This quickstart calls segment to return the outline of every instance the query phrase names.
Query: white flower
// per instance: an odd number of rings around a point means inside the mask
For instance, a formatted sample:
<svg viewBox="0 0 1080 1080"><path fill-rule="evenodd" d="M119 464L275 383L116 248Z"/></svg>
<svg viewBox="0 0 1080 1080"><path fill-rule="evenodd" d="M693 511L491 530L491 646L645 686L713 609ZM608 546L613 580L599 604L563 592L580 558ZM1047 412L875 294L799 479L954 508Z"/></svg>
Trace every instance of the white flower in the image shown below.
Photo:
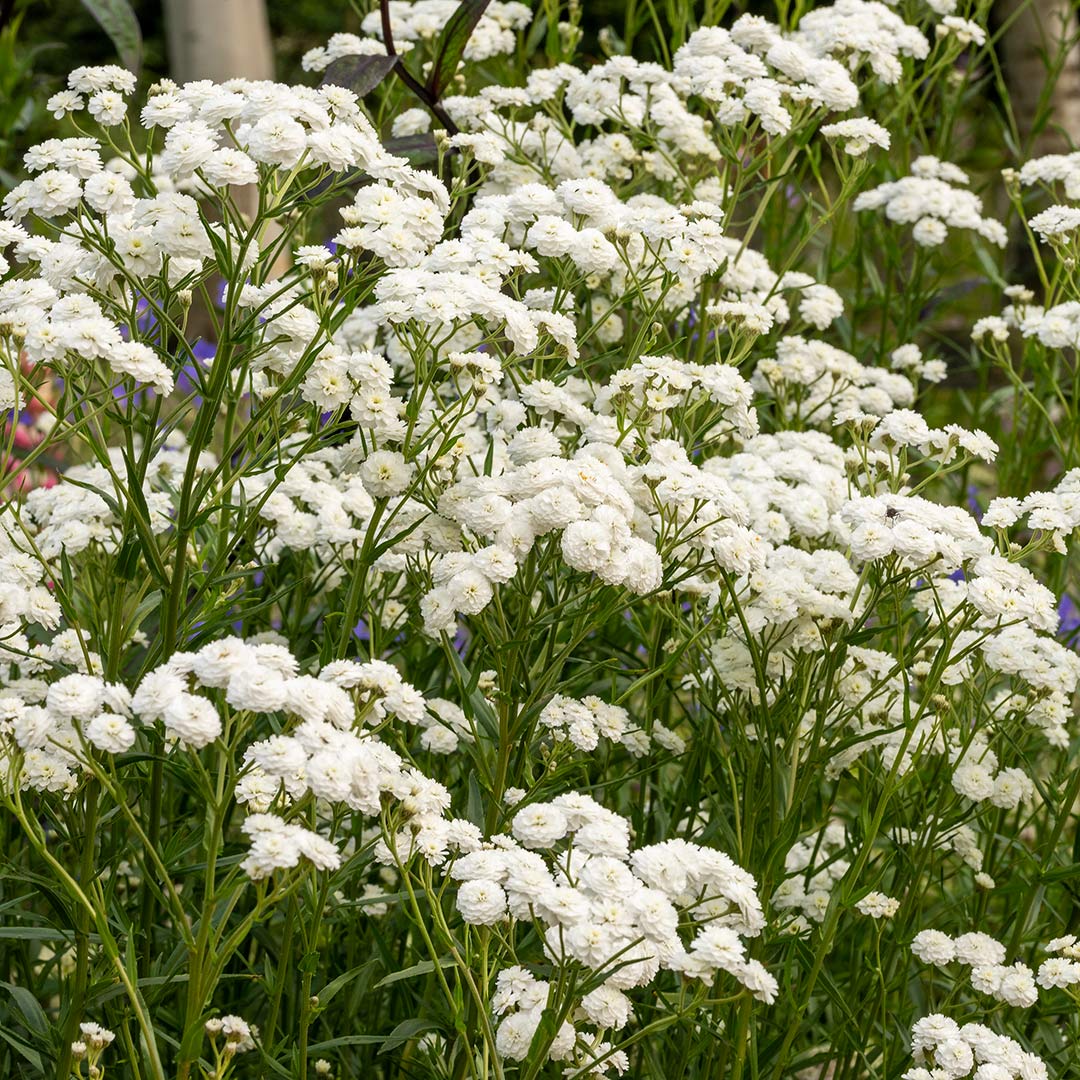
<svg viewBox="0 0 1080 1080"><path fill-rule="evenodd" d="M891 918L899 909L900 901L879 892L871 892L855 903L855 907L860 913L876 919Z"/></svg>
<svg viewBox="0 0 1080 1080"><path fill-rule="evenodd" d="M751 993L754 998L766 1004L771 1004L775 1002L779 987L777 981L764 967L758 960L748 960L732 973Z"/></svg>
<svg viewBox="0 0 1080 1080"><path fill-rule="evenodd" d="M1021 963L1016 963L1011 966L1003 969L996 994L998 998L1013 1007L1028 1008L1037 1001L1038 993L1032 971Z"/></svg>
<svg viewBox="0 0 1080 1080"><path fill-rule="evenodd" d="M406 462L403 455L398 451L381 450L369 455L361 467L360 474L368 491L375 497L387 497L401 494L406 488L415 472L415 465Z"/></svg>
<svg viewBox="0 0 1080 1080"><path fill-rule="evenodd" d="M954 770L952 778L952 785L957 792L974 801L981 801L989 798L994 794L995 786L992 770L980 762L964 762Z"/></svg>
<svg viewBox="0 0 1080 1080"><path fill-rule="evenodd" d="M543 803L537 803L525 807L517 812L512 819L512 828L514 836L526 846L532 848L542 848L549 847L565 835L568 828L568 822L565 814L557 807Z"/></svg>
<svg viewBox="0 0 1080 1080"><path fill-rule="evenodd" d="M307 136L303 127L285 111L275 111L262 116L240 140L246 143L246 151L256 161L290 169L297 164L307 148Z"/></svg>
<svg viewBox="0 0 1080 1080"><path fill-rule="evenodd" d="M465 922L474 925L492 925L505 918L507 909L507 900L505 892L495 881L481 880L468 880L459 887L455 903Z"/></svg>
<svg viewBox="0 0 1080 1080"><path fill-rule="evenodd" d="M947 15L937 25L935 29L938 36L954 36L962 46L973 43L979 47L986 43L986 33L977 23L952 15Z"/></svg>
<svg viewBox="0 0 1080 1080"><path fill-rule="evenodd" d="M821 128L821 133L828 138L838 138L844 140L844 151L852 156L860 156L866 153L870 146L874 145L887 150L891 143L889 132L874 121L867 118L853 118L826 125Z"/></svg>
<svg viewBox="0 0 1080 1080"><path fill-rule="evenodd" d="M956 959L956 948L953 939L940 931L932 930L923 930L916 935L911 944L911 952L921 961L937 966L943 966Z"/></svg>
<svg viewBox="0 0 1080 1080"><path fill-rule="evenodd" d="M1055 241L1080 229L1080 208L1055 205L1035 216L1028 223L1033 230L1045 241Z"/></svg>
<svg viewBox="0 0 1080 1080"><path fill-rule="evenodd" d="M501 1057L517 1061L523 1060L528 1052L533 1038L540 1023L543 1009L538 1007L531 1010L512 1013L501 1022L496 1033L496 1049Z"/></svg>
<svg viewBox="0 0 1080 1080"><path fill-rule="evenodd" d="M632 1008L630 1000L620 991L607 985L602 985L582 998L580 1005L589 1020L599 1028L606 1028L616 1031L623 1029L629 1022L632 1016Z"/></svg>
<svg viewBox="0 0 1080 1080"><path fill-rule="evenodd" d="M1064 988L1080 983L1080 964L1076 960L1072 960L1061 957L1052 957L1042 963L1038 970L1036 980L1039 986L1046 990L1057 987Z"/></svg>
<svg viewBox="0 0 1080 1080"><path fill-rule="evenodd" d="M110 713L101 713L88 723L85 730L86 738L98 749L114 754L126 751L134 744L136 732L129 722L123 717Z"/></svg>
<svg viewBox="0 0 1080 1080"><path fill-rule="evenodd" d="M970 932L956 938L954 942L955 959L959 962L973 966L999 965L1004 963L1006 952L1002 944L987 934L980 932Z"/></svg>

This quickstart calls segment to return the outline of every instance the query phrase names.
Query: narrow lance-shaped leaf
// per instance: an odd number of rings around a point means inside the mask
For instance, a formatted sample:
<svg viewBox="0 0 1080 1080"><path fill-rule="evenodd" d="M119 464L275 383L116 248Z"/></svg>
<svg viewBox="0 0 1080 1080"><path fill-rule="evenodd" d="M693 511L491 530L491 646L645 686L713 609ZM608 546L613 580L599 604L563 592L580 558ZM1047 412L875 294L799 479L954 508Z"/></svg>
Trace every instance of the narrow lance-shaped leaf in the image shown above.
<svg viewBox="0 0 1080 1080"><path fill-rule="evenodd" d="M385 149L392 154L409 158L416 164L424 164L433 163L437 160L438 154L437 147L433 136L429 131L419 134L386 139L383 143Z"/></svg>
<svg viewBox="0 0 1080 1080"><path fill-rule="evenodd" d="M438 40L428 88L437 100L454 75L463 56L466 44L491 0L463 0L447 22Z"/></svg>
<svg viewBox="0 0 1080 1080"><path fill-rule="evenodd" d="M393 70L399 61L398 56L376 55L342 57L334 61L327 67L322 80L322 85L337 85L351 90L362 97L374 90Z"/></svg>
<svg viewBox="0 0 1080 1080"><path fill-rule="evenodd" d="M83 5L95 19L112 41L124 66L133 72L137 73L141 63L142 49L142 38L138 21L129 0L82 0Z"/></svg>

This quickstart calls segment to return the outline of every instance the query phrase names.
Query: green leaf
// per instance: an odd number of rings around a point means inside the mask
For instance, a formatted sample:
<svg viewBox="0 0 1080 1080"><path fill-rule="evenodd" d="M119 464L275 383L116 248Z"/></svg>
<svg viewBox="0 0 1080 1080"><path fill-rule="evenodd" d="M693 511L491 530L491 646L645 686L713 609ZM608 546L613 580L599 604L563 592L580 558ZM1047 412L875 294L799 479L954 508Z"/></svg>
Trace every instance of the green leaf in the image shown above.
<svg viewBox="0 0 1080 1080"><path fill-rule="evenodd" d="M334 85L350 89L360 97L365 96L377 87L393 70L399 62L399 57L383 55L342 56L327 67L320 85Z"/></svg>
<svg viewBox="0 0 1080 1080"><path fill-rule="evenodd" d="M415 135L398 137L384 140L383 145L391 154L409 158L414 165L437 162L438 153L434 137L429 131Z"/></svg>
<svg viewBox="0 0 1080 1080"><path fill-rule="evenodd" d="M0 1029L0 1038L4 1039L11 1046L24 1058L28 1061L38 1073L44 1074L44 1071L40 1055L36 1051L1 1028Z"/></svg>
<svg viewBox="0 0 1080 1080"><path fill-rule="evenodd" d="M50 1024L40 1004L34 996L26 987L14 985L6 982L1 984L8 990L26 1020L28 1029L41 1036L47 1036L50 1029Z"/></svg>
<svg viewBox="0 0 1080 1080"><path fill-rule="evenodd" d="M142 39L138 20L130 3L126 0L82 0L83 5L108 35L125 67L137 74L141 63L142 49Z"/></svg>
<svg viewBox="0 0 1080 1080"><path fill-rule="evenodd" d="M485 817L483 801L479 783L475 771L471 771L468 777L468 798L466 816L468 820L482 830L485 825Z"/></svg>
<svg viewBox="0 0 1080 1080"><path fill-rule="evenodd" d="M54 929L49 928L10 926L8 927L0 927L0 939L15 939L37 941L61 941L67 943L72 943L73 935Z"/></svg>
<svg viewBox="0 0 1080 1080"><path fill-rule="evenodd" d="M349 1035L334 1038L313 1044L308 1048L311 1055L335 1049L343 1046L379 1044L383 1042L386 1036L378 1035Z"/></svg>
<svg viewBox="0 0 1080 1080"><path fill-rule="evenodd" d="M470 706L473 716L487 735L495 741L499 738L499 719L488 702L478 690L478 673L475 678L463 662L455 649L451 648L446 651L458 682L462 697Z"/></svg>
<svg viewBox="0 0 1080 1080"><path fill-rule="evenodd" d="M379 1052L381 1054L388 1052L426 1031L439 1029L440 1025L432 1020L417 1017L407 1019L398 1024L386 1038Z"/></svg>
<svg viewBox="0 0 1080 1080"><path fill-rule="evenodd" d="M375 989L421 975L431 974L436 968L432 961L425 960L409 967L393 973L385 977L375 985ZM454 966L454 961L447 956L439 960L440 967L446 968Z"/></svg>
<svg viewBox="0 0 1080 1080"><path fill-rule="evenodd" d="M378 964L379 960L375 958L355 967L332 980L317 992L320 1008L324 1008L340 990L355 978Z"/></svg>
<svg viewBox="0 0 1080 1080"><path fill-rule="evenodd" d="M470 36L491 0L463 0L447 22L437 42L428 88L434 98L438 99L455 74Z"/></svg>

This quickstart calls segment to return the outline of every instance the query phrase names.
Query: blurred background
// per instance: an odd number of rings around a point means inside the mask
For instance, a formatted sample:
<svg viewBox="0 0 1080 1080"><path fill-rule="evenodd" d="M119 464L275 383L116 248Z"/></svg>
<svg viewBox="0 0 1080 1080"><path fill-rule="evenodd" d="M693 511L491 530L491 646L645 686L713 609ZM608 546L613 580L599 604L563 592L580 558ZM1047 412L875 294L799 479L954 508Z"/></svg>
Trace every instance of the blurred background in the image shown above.
<svg viewBox="0 0 1080 1080"><path fill-rule="evenodd" d="M302 55L338 31L357 32L363 15L377 5L369 0L0 0L0 189L10 187L24 148L49 136L54 123L42 104L75 65L120 61L137 70L145 84L167 75L179 81L237 76L312 82L299 65ZM1034 153L1070 149L1080 143L1080 0L984 0L972 14L986 13L1010 90L1011 103L1002 103L988 90L987 108L993 112L1010 111L1023 145L1009 148L1020 160ZM636 57L664 59L699 25L729 21L742 11L753 11L790 27L813 0L568 0L534 0L538 18L571 19L580 23L585 56L632 50ZM925 12L925 0L889 3L914 17Z"/></svg>

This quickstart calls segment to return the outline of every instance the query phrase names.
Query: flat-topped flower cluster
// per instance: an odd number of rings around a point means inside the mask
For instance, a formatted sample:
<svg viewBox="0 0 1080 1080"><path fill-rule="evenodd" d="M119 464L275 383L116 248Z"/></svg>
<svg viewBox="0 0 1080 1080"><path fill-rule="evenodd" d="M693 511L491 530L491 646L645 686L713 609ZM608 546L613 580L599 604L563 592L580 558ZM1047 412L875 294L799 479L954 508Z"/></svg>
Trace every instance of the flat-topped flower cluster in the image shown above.
<svg viewBox="0 0 1080 1080"><path fill-rule="evenodd" d="M1080 520L1080 469L1071 462L1034 492L995 485L1001 435L923 415L923 397L949 374L930 337L867 323L863 296L811 252L842 227L885 236L925 268L939 247L967 243L989 260L1009 236L958 167L925 151L891 164L887 107L919 64L949 63L981 33L942 0L932 35L880 3L840 0L782 28L755 14L689 33L666 66L620 54L590 66L534 66L514 86L470 78L475 66L514 55L533 14L521 3L487 4L464 53L465 71L440 106L459 130L439 137L437 172L393 154L354 91L245 81L154 84L136 104L134 78L121 67L78 68L47 106L76 133L33 146L0 218L0 400L48 414L29 460L64 447L59 481L0 504L0 792L35 862L75 904L80 1010L91 970L119 981L124 1007L106 1017L158 1078L163 1054L188 1078L208 1036L217 1080L259 1056L285 1071L312 1028L354 975L372 998L399 1004L395 982L426 979L423 1018L394 1015L389 1043L457 1076L653 1074L647 1044L671 1028L706 1031L709 1075L742 1076L748 1053L823 1054L818 1022L839 1001L876 994L886 980L945 979L991 1022L1080 985L1075 943L1057 928L1042 960L968 925L976 911L991 930L1013 859L1071 846L1071 752L1080 655L1058 635L1070 540ZM1052 1041L930 1014L898 1051L891 1022L875 1033L881 1057L844 1074L932 1077L1044 1077ZM1080 301L1055 284L1041 306L1031 288L1009 287L1003 314L971 321L976 346L1006 365L1013 330L1032 348L1071 349L1080 341ZM810 162L827 206L788 250L767 242L779 175ZM387 17L406 64L433 53L455 3L393 3ZM304 57L308 71L385 51L378 12ZM72 1013L63 1061L93 1070L117 1053L112 1031ZM1062 261L1076 256L1077 210L1059 203L1030 218L1030 227ZM1030 161L1008 184L1079 192L1075 153ZM277 946L290 965L302 945L302 988L232 989L240 968L270 971ZM318 989L319 953L372 934ZM872 987L837 932L847 926L877 958ZM392 118L390 138L429 130L433 116L403 108ZM984 509L960 504L956 477L994 489ZM321 1053L370 1038L355 1022L310 1050ZM120 859L154 890L120 896ZM127 958L118 928L136 923L145 942ZM753 1074L787 1075L788 1059L764 1059ZM168 836L191 827L199 842L179 851Z"/></svg>

